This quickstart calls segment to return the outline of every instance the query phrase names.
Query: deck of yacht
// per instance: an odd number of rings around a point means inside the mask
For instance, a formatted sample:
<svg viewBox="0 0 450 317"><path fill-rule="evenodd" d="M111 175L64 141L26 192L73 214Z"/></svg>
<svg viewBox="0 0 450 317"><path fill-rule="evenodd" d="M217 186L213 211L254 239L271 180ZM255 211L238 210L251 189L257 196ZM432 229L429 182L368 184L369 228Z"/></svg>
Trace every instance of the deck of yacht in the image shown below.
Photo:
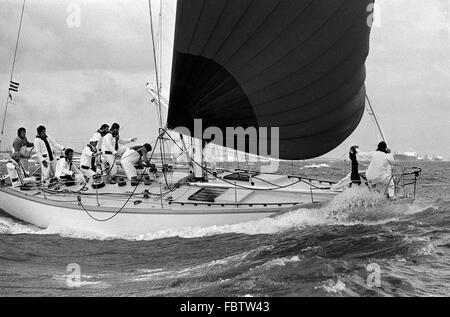
<svg viewBox="0 0 450 317"><path fill-rule="evenodd" d="M164 176L161 172L151 175L152 179L134 186L128 181L126 185L107 184L101 189L92 189L92 184L68 186L62 183L55 183L48 187L13 188L4 184L0 189L0 208L13 216L42 228L47 228L51 225L115 236L119 235L140 234L191 227L205 227L236 224L271 217L300 208L314 208L331 199L339 192L331 190L329 183L282 175L252 173L251 178L247 171L220 171L216 177L211 177L206 181L199 182L190 181L186 178L188 174L186 169L176 168Z"/></svg>
<svg viewBox="0 0 450 317"><path fill-rule="evenodd" d="M187 175L187 169L178 168L164 177L161 172L151 176L151 182L146 184L142 181L134 187L128 180L126 185L121 187L116 184L108 184L103 188L97 190L92 188L91 184L67 186L62 183L58 183L46 188L37 187L25 190L18 188L8 190L13 194L37 201L45 200L46 204L69 204L78 208L82 205L91 210L105 210L112 211L119 208L125 208L130 212L148 212L154 209L182 210L188 207L193 210L206 208L211 211L225 207L240 208L265 208L286 207L319 202L328 200L338 192L329 189L330 184L313 180L301 179L292 176L252 173L252 178L247 171L222 171L216 177L210 176L208 180L203 182L191 182L184 180Z"/></svg>

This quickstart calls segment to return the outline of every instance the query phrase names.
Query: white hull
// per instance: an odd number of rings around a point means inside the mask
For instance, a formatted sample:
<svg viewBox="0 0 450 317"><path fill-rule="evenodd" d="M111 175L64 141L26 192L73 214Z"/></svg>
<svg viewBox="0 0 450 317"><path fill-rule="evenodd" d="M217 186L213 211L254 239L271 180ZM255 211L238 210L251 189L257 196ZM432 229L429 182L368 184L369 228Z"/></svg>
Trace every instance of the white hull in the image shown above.
<svg viewBox="0 0 450 317"><path fill-rule="evenodd" d="M257 220L302 207L315 206L317 202L328 201L338 193L330 190L313 190L303 182L287 188L278 190L262 190L274 186L266 184L268 180L276 182L281 185L294 183L289 177L280 175L262 175L254 184L238 181L239 188L232 187L218 178L207 183L203 183L184 185L170 193L171 197L162 199L157 198L163 185L161 177L150 186L140 185L136 188L130 185L120 188L116 185L108 185L97 192L90 188L86 191L78 193L68 193L65 186L55 194L45 194L37 188L30 191L23 191L9 187L0 187L0 208L12 216L41 228L56 226L78 231L95 233L112 237L147 234L167 230L174 230L190 227L197 228L235 224ZM221 191L213 201L192 199L194 195L203 189L208 191L209 187ZM154 196L145 198L143 194L144 190L150 191ZM81 199L83 205L78 204L77 197ZM137 193L129 199L131 191ZM180 179L176 172L173 178ZM106 221L97 221L109 218L113 219Z"/></svg>
<svg viewBox="0 0 450 317"><path fill-rule="evenodd" d="M152 233L157 231L178 229L188 227L208 227L218 225L235 224L264 218L284 210L280 208L275 209L270 207L258 208L215 208L206 206L189 210L185 208L155 206L151 209L138 211L126 209L111 220L102 222L92 219L81 207L77 208L67 204L50 204L39 198L31 199L22 197L10 189L4 188L0 190L0 207L10 215L41 228L47 228L51 225L58 226L75 230L91 232L109 236L120 236ZM108 211L103 208L89 208L89 214L98 219L106 219L114 215L114 212Z"/></svg>

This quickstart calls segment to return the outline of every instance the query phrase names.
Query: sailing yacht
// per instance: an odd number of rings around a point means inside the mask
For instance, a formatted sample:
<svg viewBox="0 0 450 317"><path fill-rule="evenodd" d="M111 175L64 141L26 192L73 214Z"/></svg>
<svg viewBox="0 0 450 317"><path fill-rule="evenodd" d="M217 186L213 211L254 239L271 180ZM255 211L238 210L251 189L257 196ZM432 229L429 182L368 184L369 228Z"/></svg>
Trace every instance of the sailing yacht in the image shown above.
<svg viewBox="0 0 450 317"><path fill-rule="evenodd" d="M164 99L159 88L150 88L152 100L158 107L160 119L160 135L153 148L159 148L160 157L151 156L156 168L139 170L139 183L122 186L104 183L101 179L76 187L57 182L47 187L39 181L33 186L12 186L4 179L0 188L0 208L17 218L43 228L52 225L107 235L143 234L164 230L240 223L278 215L301 207L314 208L330 200L342 190L333 188L333 182L294 175L284 175L272 171L251 169L218 169L214 172L203 163L202 148L207 143L223 146L259 157L264 156L269 164L280 160L303 160L318 157L339 146L358 126L365 110L365 61L369 53L370 17L373 0L295 0L252 1L248 0L177 0L170 94L167 99L167 122L162 121ZM174 143L186 156L186 166L176 166L164 154L167 143ZM256 129L257 147L251 145L247 135L226 135L230 128ZM205 132L216 131L213 137L203 139ZM188 138L192 139L193 151L184 142ZM271 144L276 144L274 151L261 151L265 147L271 149ZM200 128L195 124L201 120Z"/></svg>

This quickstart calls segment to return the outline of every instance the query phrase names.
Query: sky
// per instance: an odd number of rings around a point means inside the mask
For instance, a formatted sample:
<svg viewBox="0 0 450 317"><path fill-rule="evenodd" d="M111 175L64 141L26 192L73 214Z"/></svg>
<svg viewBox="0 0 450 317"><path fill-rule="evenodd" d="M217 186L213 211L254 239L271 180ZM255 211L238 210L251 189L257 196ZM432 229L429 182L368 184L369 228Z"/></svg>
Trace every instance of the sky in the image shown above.
<svg viewBox="0 0 450 317"><path fill-rule="evenodd" d="M14 102L8 108L3 148L12 141L19 126L27 127L29 139L33 139L37 125L44 124L48 132L60 142L80 150L102 123L120 122L122 137L138 137L140 143L156 139L158 125L155 107L145 91L145 83L155 81L148 0L27 0L13 79L20 82L20 92L14 95ZM367 89L389 146L395 152L414 151L420 154L441 155L450 159L450 0L378 0L374 25L371 36L371 47L367 62ZM6 99L22 0L0 0L0 97L2 109ZM365 115L356 131L340 146L325 156L338 158L346 156L349 147L357 143L363 150L374 150L381 139L370 117ZM175 0L163 0L163 18L162 75L163 91L167 96L170 70L175 6ZM155 22L160 0L152 1ZM159 26L155 24L155 31L159 33Z"/></svg>

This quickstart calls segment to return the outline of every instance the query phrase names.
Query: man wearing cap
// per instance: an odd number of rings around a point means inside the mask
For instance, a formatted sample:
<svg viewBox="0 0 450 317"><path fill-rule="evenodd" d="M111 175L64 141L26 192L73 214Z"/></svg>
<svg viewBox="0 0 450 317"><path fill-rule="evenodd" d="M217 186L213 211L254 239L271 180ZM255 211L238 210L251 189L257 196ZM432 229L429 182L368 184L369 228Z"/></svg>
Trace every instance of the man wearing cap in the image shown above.
<svg viewBox="0 0 450 317"><path fill-rule="evenodd" d="M46 134L46 128L43 126L39 126L37 129L37 135L34 141L34 146L38 160L41 165L41 169L42 179L43 182L48 180L55 175L57 161L55 155L55 148L61 151L66 150L63 146L57 143L54 138Z"/></svg>
<svg viewBox="0 0 450 317"><path fill-rule="evenodd" d="M120 126L118 123L113 123L109 132L105 135L103 139L102 150L103 156L105 160L109 166L107 173L111 183L115 183L117 172L117 166L116 164L126 149L125 147L120 145L135 142L138 138L124 139L119 136Z"/></svg>

